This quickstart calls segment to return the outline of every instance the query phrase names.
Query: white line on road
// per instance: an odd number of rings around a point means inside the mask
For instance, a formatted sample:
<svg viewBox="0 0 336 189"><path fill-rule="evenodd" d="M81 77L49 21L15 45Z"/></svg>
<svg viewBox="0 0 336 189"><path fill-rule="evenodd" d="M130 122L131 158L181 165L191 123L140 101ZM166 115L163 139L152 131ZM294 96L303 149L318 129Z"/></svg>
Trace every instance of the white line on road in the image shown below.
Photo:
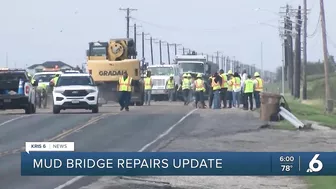
<svg viewBox="0 0 336 189"><path fill-rule="evenodd" d="M144 151L152 145L161 139L166 136L177 126L193 113L198 109L194 109L189 112L173 125L168 129L152 141L141 148L138 152L142 152ZM72 179L61 185L53 189L64 189L64 188L73 184L79 180L85 177L86 176L77 176Z"/></svg>
<svg viewBox="0 0 336 189"><path fill-rule="evenodd" d="M17 117L6 121L1 123L0 122L0 127L5 125L16 120L20 119L24 117L28 117L32 115L23 115L18 117Z"/></svg>

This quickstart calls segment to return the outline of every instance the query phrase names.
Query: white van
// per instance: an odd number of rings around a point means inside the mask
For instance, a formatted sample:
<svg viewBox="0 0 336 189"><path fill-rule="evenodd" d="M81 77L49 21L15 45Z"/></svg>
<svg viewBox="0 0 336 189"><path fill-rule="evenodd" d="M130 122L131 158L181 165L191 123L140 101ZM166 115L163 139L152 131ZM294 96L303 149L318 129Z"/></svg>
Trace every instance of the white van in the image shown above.
<svg viewBox="0 0 336 189"><path fill-rule="evenodd" d="M175 87L177 89L181 81L181 78L182 70L178 65L174 64L175 65L152 65L147 67L147 68L151 73L152 78L153 82L152 95L152 99L156 101L159 100L167 100L168 98L168 93L165 88L166 84L166 83L170 77L170 75L174 75ZM176 94L174 98L175 100L176 98Z"/></svg>

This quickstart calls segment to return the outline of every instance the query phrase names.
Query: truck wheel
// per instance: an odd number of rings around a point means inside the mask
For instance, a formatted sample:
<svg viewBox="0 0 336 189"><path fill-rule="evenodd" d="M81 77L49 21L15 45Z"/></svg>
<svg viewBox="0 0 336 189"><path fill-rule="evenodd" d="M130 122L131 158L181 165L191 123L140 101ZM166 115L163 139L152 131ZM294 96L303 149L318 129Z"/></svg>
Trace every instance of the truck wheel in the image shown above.
<svg viewBox="0 0 336 189"><path fill-rule="evenodd" d="M92 108L92 113L98 113L99 111L99 106L97 105Z"/></svg>
<svg viewBox="0 0 336 189"><path fill-rule="evenodd" d="M53 106L53 113L56 114L60 113L60 108L56 106Z"/></svg>
<svg viewBox="0 0 336 189"><path fill-rule="evenodd" d="M31 109L33 108L31 103L28 103L27 107L25 109L25 114L30 114L34 111Z"/></svg>

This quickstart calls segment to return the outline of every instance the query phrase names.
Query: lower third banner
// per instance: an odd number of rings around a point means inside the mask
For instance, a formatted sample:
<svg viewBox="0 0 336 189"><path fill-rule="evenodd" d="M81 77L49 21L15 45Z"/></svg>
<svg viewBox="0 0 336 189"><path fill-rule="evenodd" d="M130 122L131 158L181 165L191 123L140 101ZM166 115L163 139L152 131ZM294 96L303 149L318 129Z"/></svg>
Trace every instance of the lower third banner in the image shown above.
<svg viewBox="0 0 336 189"><path fill-rule="evenodd" d="M73 176L77 175L100 176L106 175L141 176L160 175L158 176L179 175L336 175L336 152L236 152L30 152L32 153L21 152L21 175L32 176L32 175L47 176Z"/></svg>

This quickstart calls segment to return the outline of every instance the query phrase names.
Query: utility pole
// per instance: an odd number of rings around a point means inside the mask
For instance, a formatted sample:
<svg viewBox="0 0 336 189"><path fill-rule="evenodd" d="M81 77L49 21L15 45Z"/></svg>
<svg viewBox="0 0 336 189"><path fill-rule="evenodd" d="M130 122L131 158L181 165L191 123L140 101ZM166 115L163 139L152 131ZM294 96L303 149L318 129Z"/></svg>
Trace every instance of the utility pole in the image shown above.
<svg viewBox="0 0 336 189"><path fill-rule="evenodd" d="M129 27L133 27L134 31L133 30L134 36L134 44L136 51L136 55L133 57L136 58L138 54L137 47L137 34L138 36L137 32L137 28L141 28L143 26L140 26L135 23L133 24L135 25Z"/></svg>
<svg viewBox="0 0 336 189"><path fill-rule="evenodd" d="M303 25L303 58L302 71L303 76L302 93L302 99L305 100L307 99L307 78L306 74L307 56L307 0L303 0Z"/></svg>
<svg viewBox="0 0 336 189"><path fill-rule="evenodd" d="M224 72L225 73L226 73L225 66L225 58L223 54L222 54L221 58L222 66L221 66Z"/></svg>
<svg viewBox="0 0 336 189"><path fill-rule="evenodd" d="M216 62L219 66L219 51L217 51L216 54Z"/></svg>
<svg viewBox="0 0 336 189"><path fill-rule="evenodd" d="M293 95L294 90L293 89L293 68L294 70L293 64L293 60L292 33L292 23L290 19L290 9L288 3L285 8L286 8L284 19L284 33L283 37L284 37L283 41L284 45L284 54L285 67L283 71L281 72L287 72L283 74L285 79L285 76L288 83L288 88L289 88L292 95Z"/></svg>
<svg viewBox="0 0 336 189"><path fill-rule="evenodd" d="M173 44L169 44L170 46L174 46L174 54L177 55L177 51L178 49L176 48L182 44L178 44L174 43Z"/></svg>
<svg viewBox="0 0 336 189"><path fill-rule="evenodd" d="M230 59L229 56L226 57L226 68L228 72L228 70L231 70L233 68L229 67L230 66ZM229 67L229 68L228 67Z"/></svg>
<svg viewBox="0 0 336 189"><path fill-rule="evenodd" d="M167 48L168 62L169 66L171 62L170 61L170 45L167 41Z"/></svg>
<svg viewBox="0 0 336 189"><path fill-rule="evenodd" d="M154 65L154 61L153 48L153 40L154 40L151 36L150 38L150 44L151 58L151 64Z"/></svg>
<svg viewBox="0 0 336 189"><path fill-rule="evenodd" d="M301 6L298 7L296 26L296 29L297 33L295 41L295 57L294 76L294 89L295 89L294 93L294 97L296 98L300 98L300 93L301 67L301 27L302 23L301 16Z"/></svg>
<svg viewBox="0 0 336 189"><path fill-rule="evenodd" d="M129 36L130 30L129 32L130 24L130 17L131 19L130 15L130 12L133 11L137 11L137 9L129 8L123 9L125 8L119 8L120 11L126 11L126 37L129 38Z"/></svg>
<svg viewBox="0 0 336 189"><path fill-rule="evenodd" d="M333 110L333 100L330 100L330 96L331 96L330 92L329 79L329 57L327 45L326 23L325 19L324 2L323 0L320 0L320 9L321 19L322 35L323 45L324 63L325 81L325 93L326 107L328 113L331 113Z"/></svg>
<svg viewBox="0 0 336 189"><path fill-rule="evenodd" d="M134 25L134 43L135 49L137 49L137 30L137 26L135 22ZM134 57L136 60L137 54L137 50L136 51L136 53Z"/></svg>
<svg viewBox="0 0 336 189"><path fill-rule="evenodd" d="M160 60L160 64L162 64L162 42L163 41L159 40L159 46Z"/></svg>
<svg viewBox="0 0 336 189"><path fill-rule="evenodd" d="M142 50L142 60L144 64L145 61L145 36L149 35L149 33L145 33L143 32L141 33L142 39L142 48L141 46Z"/></svg>

